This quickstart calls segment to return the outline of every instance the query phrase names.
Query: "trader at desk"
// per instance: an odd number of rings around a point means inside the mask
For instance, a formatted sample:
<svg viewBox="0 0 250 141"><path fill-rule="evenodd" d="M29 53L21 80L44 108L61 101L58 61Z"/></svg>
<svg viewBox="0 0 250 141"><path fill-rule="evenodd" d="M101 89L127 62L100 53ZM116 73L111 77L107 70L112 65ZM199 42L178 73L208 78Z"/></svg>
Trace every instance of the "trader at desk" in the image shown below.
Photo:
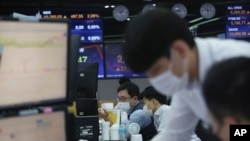
<svg viewBox="0 0 250 141"><path fill-rule="evenodd" d="M118 102L115 108L121 110L121 115L127 114L127 126L131 123L137 123L140 127L140 132L138 133L142 134L143 140L150 140L153 136L157 134L157 132L154 125L153 118L147 114L142 110L144 105L143 101L139 99L140 91L138 86L132 82L127 82L123 84L117 89L118 97ZM100 110L99 108L99 117L104 119L106 121L112 121L109 119L108 112L105 110ZM112 122L111 125L113 124Z"/></svg>

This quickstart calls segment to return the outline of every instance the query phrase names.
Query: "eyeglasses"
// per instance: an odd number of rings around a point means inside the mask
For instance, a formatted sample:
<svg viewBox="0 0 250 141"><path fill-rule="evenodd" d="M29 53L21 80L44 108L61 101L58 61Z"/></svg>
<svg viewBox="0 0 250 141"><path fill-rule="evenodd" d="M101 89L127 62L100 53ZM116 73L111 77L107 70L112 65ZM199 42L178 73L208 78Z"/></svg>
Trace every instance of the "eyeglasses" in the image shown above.
<svg viewBox="0 0 250 141"><path fill-rule="evenodd" d="M118 102L126 102L130 100L132 98L130 97L119 97L117 98Z"/></svg>

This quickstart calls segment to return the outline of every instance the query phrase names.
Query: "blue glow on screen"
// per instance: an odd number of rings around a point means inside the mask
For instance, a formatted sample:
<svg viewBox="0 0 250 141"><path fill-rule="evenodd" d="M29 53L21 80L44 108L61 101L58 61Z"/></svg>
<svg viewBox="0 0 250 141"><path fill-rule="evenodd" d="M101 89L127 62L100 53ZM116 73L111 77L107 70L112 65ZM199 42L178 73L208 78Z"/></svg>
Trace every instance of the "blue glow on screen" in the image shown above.
<svg viewBox="0 0 250 141"><path fill-rule="evenodd" d="M250 37L250 5L245 5L241 4L243 5L230 5L226 6L226 38L234 38L249 39Z"/></svg>
<svg viewBox="0 0 250 141"><path fill-rule="evenodd" d="M146 75L145 73L141 74L138 74L131 71L125 64L123 57L121 53L122 43L120 44L106 44L105 47L105 54L106 60L105 62L106 78L117 78L126 77L131 78L142 77L146 77Z"/></svg>

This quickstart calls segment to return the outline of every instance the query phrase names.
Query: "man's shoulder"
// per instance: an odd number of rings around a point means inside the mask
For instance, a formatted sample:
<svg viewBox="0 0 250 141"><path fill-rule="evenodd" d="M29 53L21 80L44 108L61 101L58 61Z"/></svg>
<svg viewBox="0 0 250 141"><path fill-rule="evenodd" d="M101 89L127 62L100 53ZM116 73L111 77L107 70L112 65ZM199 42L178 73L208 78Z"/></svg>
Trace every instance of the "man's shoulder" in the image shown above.
<svg viewBox="0 0 250 141"><path fill-rule="evenodd" d="M147 114L147 113L142 110L138 110L134 111L133 113L131 113L129 121L129 123L134 123L132 122L137 123L141 126L139 127L144 127L148 125L152 122L151 116Z"/></svg>
<svg viewBox="0 0 250 141"><path fill-rule="evenodd" d="M165 110L169 110L171 106L164 104L160 106L160 109Z"/></svg>
<svg viewBox="0 0 250 141"><path fill-rule="evenodd" d="M181 97L184 95L189 94L194 92L192 91L198 91L199 89L199 87L187 87L189 88L185 88L181 89L174 93L173 98L176 97L182 96Z"/></svg>
<svg viewBox="0 0 250 141"><path fill-rule="evenodd" d="M199 37L196 37L195 40L196 43L198 48L202 47L204 47L199 45L203 45L205 44L209 46L209 47L213 47L217 48L221 46L223 47L226 46L234 46L238 44L240 44L244 46L249 46L250 44L250 42L244 41L244 40L228 39L223 39L212 37L203 38ZM235 49L237 49L236 47Z"/></svg>
<svg viewBox="0 0 250 141"><path fill-rule="evenodd" d="M156 111L154 115L157 115L168 114L168 113L170 110L171 109L169 105L164 104L160 106Z"/></svg>
<svg viewBox="0 0 250 141"><path fill-rule="evenodd" d="M201 91L200 87L192 87L188 88L185 88L180 90L176 92L175 93L172 97L172 100L171 105L175 104L177 103L181 105L186 104L191 104L191 105L196 103L197 97L200 97L201 93Z"/></svg>
<svg viewBox="0 0 250 141"><path fill-rule="evenodd" d="M146 112L141 109L137 109L139 110L135 110L132 114L131 112L130 118L132 116L139 116L137 117L145 116L149 116Z"/></svg>

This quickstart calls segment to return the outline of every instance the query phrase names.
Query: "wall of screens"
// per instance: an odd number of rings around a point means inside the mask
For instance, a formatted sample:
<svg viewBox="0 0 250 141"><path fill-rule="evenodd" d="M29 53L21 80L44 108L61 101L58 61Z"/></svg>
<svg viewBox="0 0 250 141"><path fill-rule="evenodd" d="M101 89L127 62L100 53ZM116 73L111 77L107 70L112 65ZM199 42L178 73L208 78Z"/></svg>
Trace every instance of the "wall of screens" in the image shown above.
<svg viewBox="0 0 250 141"><path fill-rule="evenodd" d="M103 29L101 11L97 9L88 10L76 9L67 9L69 10L61 9L45 9L41 12L43 18L48 19L55 19L66 18L71 20L71 34L74 35L76 34L81 35L81 46L79 49L78 63L93 62L98 62L99 64L98 78L101 79L110 78L110 79L114 78L119 78L123 77L134 78L146 77L146 74L137 74L128 69L124 62L122 58L121 51L122 43L110 43L104 44L103 37Z"/></svg>
<svg viewBox="0 0 250 141"><path fill-rule="evenodd" d="M79 52L78 63L93 62L97 62L99 63L99 67L98 78L101 79L112 79L124 77L133 78L145 78L146 74L145 73L139 74L132 72L125 64L121 51L122 45L123 43L119 42L121 43L105 43L87 44L83 45L79 48Z"/></svg>
<svg viewBox="0 0 250 141"><path fill-rule="evenodd" d="M78 51L79 54L77 62L79 63L92 62L98 62L99 64L98 79L112 79L124 77L135 78L146 77L146 74L136 74L129 70L125 64L122 58L121 52L122 42L116 43L104 43L103 34L103 24L102 11L97 8L88 9L84 8L85 9L69 8L41 8L39 9L8 9L0 11L0 15L11 16L15 13L33 17L40 16L44 19L69 19L71 23L70 26L70 31L71 35L80 35L81 44Z"/></svg>
<svg viewBox="0 0 250 141"><path fill-rule="evenodd" d="M79 49L78 63L93 62L98 62L99 64L98 78L104 78L104 70L103 51L102 47L103 41L103 28L101 12L99 9L78 9L66 8L68 9L62 8L64 9L60 8L55 9L43 9L41 12L42 17L45 19L70 19L71 23L71 35L80 35L81 45Z"/></svg>

